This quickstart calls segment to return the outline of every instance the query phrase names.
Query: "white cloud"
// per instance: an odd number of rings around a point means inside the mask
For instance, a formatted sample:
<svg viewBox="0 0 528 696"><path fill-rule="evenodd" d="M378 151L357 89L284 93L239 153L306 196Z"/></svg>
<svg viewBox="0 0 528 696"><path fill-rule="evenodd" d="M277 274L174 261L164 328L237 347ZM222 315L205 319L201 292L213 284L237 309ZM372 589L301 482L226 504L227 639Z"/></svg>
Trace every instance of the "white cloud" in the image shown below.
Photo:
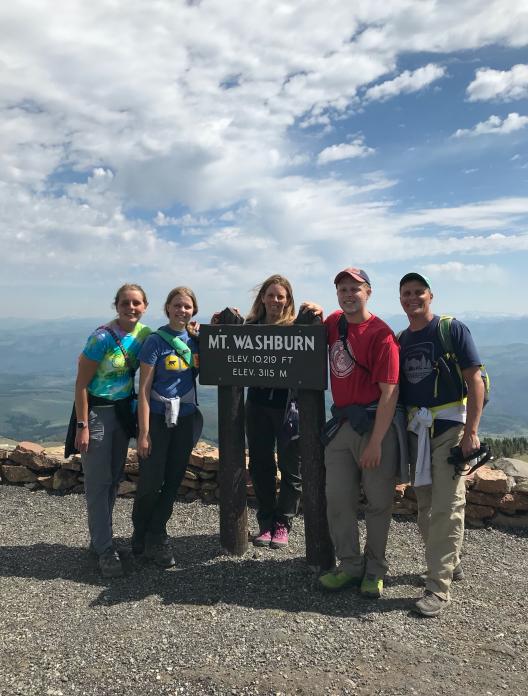
<svg viewBox="0 0 528 696"><path fill-rule="evenodd" d="M330 146L326 148L318 154L317 161L320 165L342 160L357 158L363 158L374 153L375 150L365 145L363 137L355 138L351 143L343 143Z"/></svg>
<svg viewBox="0 0 528 696"><path fill-rule="evenodd" d="M479 101L496 100L509 101L526 98L528 95L528 65L524 64L517 64L507 71L496 70L489 68L482 68L477 70L475 74L475 78L468 86L466 91L469 101Z"/></svg>
<svg viewBox="0 0 528 696"><path fill-rule="evenodd" d="M446 263L434 264L425 264L423 267L424 272L432 278L440 278L444 281L454 280L461 282L469 282L473 285L489 283L491 281L498 282L505 278L505 270L496 264L469 264L456 261L451 261Z"/></svg>
<svg viewBox="0 0 528 696"><path fill-rule="evenodd" d="M517 47L528 43L528 16L523 11L525 0L511 0L505 13L503 0L469 1L439 3L419 0L320 1L252 2L250 13L244 1L129 0L126 13L114 0L20 0L0 5L0 242L6 263L0 281L12 294L6 312L24 311L17 295L31 281L42 294L63 285L94 290L122 280L138 280L163 298L169 283L185 281L206 295L202 307L229 300L235 289L250 289L261 276L280 267L301 288L325 281L344 259L378 263L418 257L426 249L435 259L461 252L490 254L502 249L523 250L526 240L518 222L528 217L522 200L489 202L489 207L421 208L409 215L394 197L394 179L381 172L343 181L326 175L305 153L319 151L318 164L372 153L361 137L326 148L320 131L357 132L356 128L343 129L365 88L370 99L420 89L446 73L434 63L375 85L393 74L401 56L423 51L442 54L493 44ZM78 292L64 292L61 306L45 308L52 315L77 309ZM497 129L515 125L509 116Z"/></svg>
<svg viewBox="0 0 528 696"><path fill-rule="evenodd" d="M515 112L513 112L503 119L496 115L492 115L485 121L479 123L471 129L459 129L451 136L457 138L466 137L473 137L490 134L499 135L509 134L525 127L528 123L528 116L520 115Z"/></svg>
<svg viewBox="0 0 528 696"><path fill-rule="evenodd" d="M364 98L368 101L386 100L402 93L410 93L418 91L425 88L433 82L445 76L446 72L445 67L430 63L413 71L406 70L393 79L374 86L368 89L365 93Z"/></svg>

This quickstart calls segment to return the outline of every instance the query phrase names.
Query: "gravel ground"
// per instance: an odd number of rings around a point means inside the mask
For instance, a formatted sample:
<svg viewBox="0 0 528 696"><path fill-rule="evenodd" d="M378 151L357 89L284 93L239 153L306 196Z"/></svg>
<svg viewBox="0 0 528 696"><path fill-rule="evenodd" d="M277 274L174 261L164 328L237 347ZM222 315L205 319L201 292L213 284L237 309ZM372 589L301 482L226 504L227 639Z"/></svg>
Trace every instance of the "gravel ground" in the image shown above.
<svg viewBox="0 0 528 696"><path fill-rule="evenodd" d="M302 520L298 519L289 550L253 550L241 559L222 555L218 537L218 508L197 503L177 503L170 527L178 566L168 571L135 562L125 549L130 530L131 500L118 499L115 516L115 532L122 547L128 572L124 578L103 582L86 550L87 540L83 496L60 497L11 486L0 486L0 693L43 696L185 694L348 694L398 696L406 694L456 696L524 696L528 692L527 533L510 533L493 529L467 530L464 561L466 580L455 586L453 604L437 619L424 619L409 613L410 603L421 594L418 572L423 569L423 555L415 522L394 520L389 541L390 574L382 600L364 600L353 590L337 595L322 595L304 561Z"/></svg>

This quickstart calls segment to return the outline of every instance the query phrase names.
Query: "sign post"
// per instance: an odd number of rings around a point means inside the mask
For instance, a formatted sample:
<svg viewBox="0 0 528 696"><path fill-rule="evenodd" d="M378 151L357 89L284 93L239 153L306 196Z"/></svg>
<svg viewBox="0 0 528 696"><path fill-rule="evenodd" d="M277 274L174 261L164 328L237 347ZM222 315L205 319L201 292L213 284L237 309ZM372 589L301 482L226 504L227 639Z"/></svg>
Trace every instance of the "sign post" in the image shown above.
<svg viewBox="0 0 528 696"><path fill-rule="evenodd" d="M324 391L312 389L301 389L298 393L300 424L300 452L301 460L303 512L305 531L306 561L309 566L319 571L331 569L335 562L335 553L328 526L326 511L324 449L320 438L320 434L325 421ZM309 323L321 325L321 318L310 313L298 314L295 324Z"/></svg>
<svg viewBox="0 0 528 696"><path fill-rule="evenodd" d="M334 553L327 526L323 450L319 437L324 420L324 391L327 385L327 363L326 332L319 319L307 314L300 314L293 325L241 324L241 317L228 310L223 310L216 325L202 325L200 329L200 383L218 386L220 473L220 533L222 546L230 553L241 555L247 548L247 524L243 387L252 386L297 390L300 416L300 446L303 486L303 507L306 538L306 554L308 565L326 570L334 564Z"/></svg>
<svg viewBox="0 0 528 696"><path fill-rule="evenodd" d="M232 555L241 556L247 551L248 544L247 499L246 482L244 389L240 386L226 385L218 385L218 421L219 443L220 530L220 540L222 548ZM242 317L226 308L219 316L219 323L237 325L243 322ZM206 383L200 375L200 383Z"/></svg>

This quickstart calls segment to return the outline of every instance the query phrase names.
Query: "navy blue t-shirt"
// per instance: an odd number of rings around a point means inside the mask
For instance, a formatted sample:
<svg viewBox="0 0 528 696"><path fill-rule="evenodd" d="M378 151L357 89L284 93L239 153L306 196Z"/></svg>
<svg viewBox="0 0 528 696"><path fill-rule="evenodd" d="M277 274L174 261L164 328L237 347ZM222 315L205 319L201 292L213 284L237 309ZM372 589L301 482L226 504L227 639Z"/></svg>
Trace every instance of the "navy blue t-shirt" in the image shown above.
<svg viewBox="0 0 528 696"><path fill-rule="evenodd" d="M187 366L168 343L157 334L151 333L140 350L139 361L154 366L155 370L152 384L152 388L160 395L167 398L181 397L193 390L194 392L194 378L195 368ZM195 356L198 352L198 343L185 331L181 332L173 330L167 325L159 328L173 336L179 337L191 350L193 354L193 365L197 364ZM193 403L180 403L180 415L188 415L196 410L196 395L194 395ZM150 398L150 408L153 413L162 414L166 411L163 403Z"/></svg>
<svg viewBox="0 0 528 696"><path fill-rule="evenodd" d="M460 399L460 380L454 368L450 373L438 367L437 361L445 353L438 335L439 316L435 315L426 327L418 331L404 330L399 337L400 349L400 401L407 407L432 407L451 403ZM450 328L453 349L461 370L482 364L469 329L460 321L453 319ZM439 418L435 425L435 434L439 434L452 425L452 421L443 421ZM435 397L435 382L438 394ZM464 388L464 394L468 391Z"/></svg>

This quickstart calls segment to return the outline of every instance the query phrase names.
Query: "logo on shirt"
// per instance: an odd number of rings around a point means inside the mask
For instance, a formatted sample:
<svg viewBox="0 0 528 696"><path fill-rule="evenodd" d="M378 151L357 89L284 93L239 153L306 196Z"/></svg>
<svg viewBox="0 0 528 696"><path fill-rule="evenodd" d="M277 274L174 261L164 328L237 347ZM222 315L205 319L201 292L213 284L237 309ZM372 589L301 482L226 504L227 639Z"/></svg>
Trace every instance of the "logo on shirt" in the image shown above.
<svg viewBox="0 0 528 696"><path fill-rule="evenodd" d="M433 344L429 342L413 345L409 350L404 352L402 367L403 371L408 382L412 384L416 384L427 378L433 372L434 352Z"/></svg>
<svg viewBox="0 0 528 696"><path fill-rule="evenodd" d="M179 371L187 369L188 367L182 359L178 355L170 354L165 357L165 369L169 371Z"/></svg>
<svg viewBox="0 0 528 696"><path fill-rule="evenodd" d="M344 348L342 341L338 340L330 347L329 357L330 367L333 374L340 378L344 378L351 374L354 368L354 362L348 353ZM347 340L347 345L352 355L353 353L350 345Z"/></svg>

